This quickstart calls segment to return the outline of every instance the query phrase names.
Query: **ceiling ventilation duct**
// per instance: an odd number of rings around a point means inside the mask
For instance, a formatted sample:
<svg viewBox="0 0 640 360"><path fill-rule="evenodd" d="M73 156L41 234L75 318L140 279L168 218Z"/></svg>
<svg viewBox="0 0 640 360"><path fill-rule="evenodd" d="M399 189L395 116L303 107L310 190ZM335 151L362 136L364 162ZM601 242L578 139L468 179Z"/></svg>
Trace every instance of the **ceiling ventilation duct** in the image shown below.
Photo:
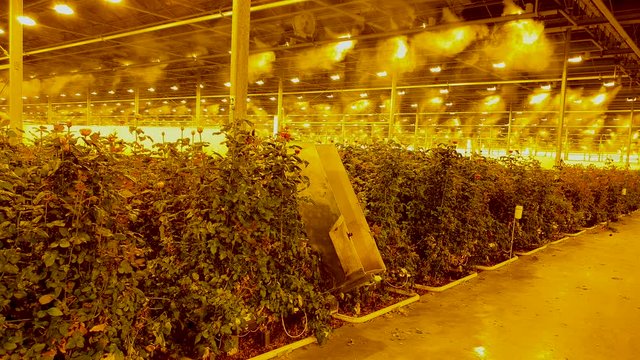
<svg viewBox="0 0 640 360"><path fill-rule="evenodd" d="M293 20L293 27L295 35L302 38L312 38L315 33L316 29L316 20L314 16L311 12L304 12L295 16Z"/></svg>

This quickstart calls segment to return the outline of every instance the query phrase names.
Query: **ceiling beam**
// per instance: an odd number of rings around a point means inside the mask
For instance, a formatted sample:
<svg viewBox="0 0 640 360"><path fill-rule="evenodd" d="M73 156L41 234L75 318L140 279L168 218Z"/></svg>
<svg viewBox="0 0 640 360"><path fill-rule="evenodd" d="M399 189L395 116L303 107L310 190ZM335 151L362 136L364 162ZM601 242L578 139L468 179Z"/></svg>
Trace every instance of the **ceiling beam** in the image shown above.
<svg viewBox="0 0 640 360"><path fill-rule="evenodd" d="M603 2L602 0L591 0L592 2L609 22L609 23L615 30L623 39L627 45L631 48L637 57L640 62L640 49L632 38L628 35L626 31Z"/></svg>

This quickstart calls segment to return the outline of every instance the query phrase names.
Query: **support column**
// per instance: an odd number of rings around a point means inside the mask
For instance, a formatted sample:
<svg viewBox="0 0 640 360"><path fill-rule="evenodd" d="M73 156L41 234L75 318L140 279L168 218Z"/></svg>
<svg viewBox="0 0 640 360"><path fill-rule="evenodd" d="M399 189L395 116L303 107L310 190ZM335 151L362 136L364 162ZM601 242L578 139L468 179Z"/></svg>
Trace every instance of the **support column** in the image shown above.
<svg viewBox="0 0 640 360"><path fill-rule="evenodd" d="M419 114L417 110L416 113L414 128L414 133L413 144L414 150L417 149L418 145L418 141L419 125Z"/></svg>
<svg viewBox="0 0 640 360"><path fill-rule="evenodd" d="M629 124L628 139L627 144L627 148L626 165L629 166L630 164L631 148L633 133L633 127L634 107L635 101L631 102L631 106Z"/></svg>
<svg viewBox="0 0 640 360"><path fill-rule="evenodd" d="M250 25L250 14L251 0L233 0L232 15L231 63L231 74L230 78L231 86L230 90L229 119L230 123L235 126L239 120L246 120L248 77L249 35Z"/></svg>
<svg viewBox="0 0 640 360"><path fill-rule="evenodd" d="M139 88L135 88L134 99L134 125L137 129L138 124L140 109L140 92Z"/></svg>
<svg viewBox="0 0 640 360"><path fill-rule="evenodd" d="M91 123L91 112L92 114L91 107L91 95L90 90L91 89L87 88L86 103L86 119L87 125L90 125Z"/></svg>
<svg viewBox="0 0 640 360"><path fill-rule="evenodd" d="M202 89L200 85L200 81L199 79L196 85L196 91L195 118L195 123L196 127L202 127L202 113L201 115L202 109L202 102L201 91Z"/></svg>
<svg viewBox="0 0 640 360"><path fill-rule="evenodd" d="M510 105L510 107L508 115L508 129L507 138L506 151L505 155L508 155L510 150L511 150L511 145L512 127L512 123L513 119L512 112L512 105Z"/></svg>
<svg viewBox="0 0 640 360"><path fill-rule="evenodd" d="M392 83L391 84L390 104L389 115L389 119L388 140L392 139L395 122L395 117L397 105L397 71L393 71L391 78Z"/></svg>
<svg viewBox="0 0 640 360"><path fill-rule="evenodd" d="M48 95L47 97L47 122L48 124L52 124L53 122L53 111L51 98Z"/></svg>
<svg viewBox="0 0 640 360"><path fill-rule="evenodd" d="M557 133L557 138L555 163L556 167L560 165L562 161L563 140L563 136L565 117L566 100L567 88L567 82L568 60L570 47L571 37L571 29L567 29L565 35L565 40L564 55L562 79L561 85L560 104L560 113L558 126Z"/></svg>
<svg viewBox="0 0 640 360"><path fill-rule="evenodd" d="M10 89L9 96L10 104L9 109L10 125L12 129L21 130L16 132L19 138L22 138L23 120L23 104L22 93L23 71L23 29L17 18L23 14L23 0L10 0L9 18L10 64Z"/></svg>
<svg viewBox="0 0 640 360"><path fill-rule="evenodd" d="M280 76L278 85L277 106L277 113L274 119L274 135L280 132L281 127L284 123L284 117L283 94L283 80Z"/></svg>

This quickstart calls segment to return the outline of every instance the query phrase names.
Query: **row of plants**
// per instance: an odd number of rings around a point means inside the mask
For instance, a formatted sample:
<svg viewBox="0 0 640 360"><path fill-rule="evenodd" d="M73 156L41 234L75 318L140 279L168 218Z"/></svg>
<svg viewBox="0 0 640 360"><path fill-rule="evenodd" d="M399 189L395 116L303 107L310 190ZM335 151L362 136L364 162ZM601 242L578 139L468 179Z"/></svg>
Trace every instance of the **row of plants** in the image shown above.
<svg viewBox="0 0 640 360"><path fill-rule="evenodd" d="M582 228L606 221L614 221L621 215L637 209L640 205L640 174L636 171L616 168L610 164L602 168L574 165L548 170L541 168L538 161L513 154L495 160L477 155L463 157L452 147L442 145L433 149L412 151L396 144L378 144L369 146L349 146L341 149L341 156L360 200L374 237L388 269L386 279L390 285L410 287L414 283L437 286L459 278L471 272L472 265L491 265L509 259L512 232L515 225L514 250L531 250ZM522 205L525 211L521 220L514 220L515 205Z"/></svg>
<svg viewBox="0 0 640 360"><path fill-rule="evenodd" d="M206 144L182 139L175 143L157 143L151 148L142 144L151 141L140 129L131 128L137 140L128 144L112 135L104 136L83 128L77 138L70 131L71 124L40 129L35 145L22 145L17 134L2 123L0 137L0 358L87 359L210 358L236 352L239 338L267 332L313 335L322 341L329 331L329 303L319 277L319 258L307 243L298 209L298 192L307 181L300 173L305 164L284 138L263 139L238 129L226 132L227 155L207 154L201 150Z"/></svg>

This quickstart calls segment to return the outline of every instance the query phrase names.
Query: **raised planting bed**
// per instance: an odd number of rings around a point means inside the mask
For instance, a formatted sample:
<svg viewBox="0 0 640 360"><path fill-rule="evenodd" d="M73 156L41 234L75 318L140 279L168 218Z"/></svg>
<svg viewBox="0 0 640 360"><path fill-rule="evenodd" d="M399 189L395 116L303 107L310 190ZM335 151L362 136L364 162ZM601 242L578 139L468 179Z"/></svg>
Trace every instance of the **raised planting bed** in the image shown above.
<svg viewBox="0 0 640 360"><path fill-rule="evenodd" d="M594 225L590 227L585 227L584 230L592 230L598 227L600 225Z"/></svg>
<svg viewBox="0 0 640 360"><path fill-rule="evenodd" d="M551 242L548 244L556 245L554 244L558 244L565 241L566 240L570 238L566 236L564 237L563 237L557 240Z"/></svg>
<svg viewBox="0 0 640 360"><path fill-rule="evenodd" d="M278 348L262 354L257 356L252 357L248 360L263 360L272 359L289 353L294 350L305 346L311 344L316 343L317 341L316 337L312 336Z"/></svg>
<svg viewBox="0 0 640 360"><path fill-rule="evenodd" d="M582 230L580 231L579 231L575 233L570 233L564 235L571 237L575 237L581 235L586 232L586 230Z"/></svg>
<svg viewBox="0 0 640 360"><path fill-rule="evenodd" d="M415 284L414 287L419 290L423 290L433 292L442 292L474 278L477 277L478 273L474 272L464 277L441 286L431 286L419 284Z"/></svg>
<svg viewBox="0 0 640 360"><path fill-rule="evenodd" d="M538 252L547 248L547 245L543 245L543 246L537 248L526 252L524 251L516 251L515 254L519 256L529 256L534 254Z"/></svg>
<svg viewBox="0 0 640 360"><path fill-rule="evenodd" d="M492 266L476 265L473 266L475 269L485 271L493 271L518 260L518 256L513 256L512 258L499 263Z"/></svg>
<svg viewBox="0 0 640 360"><path fill-rule="evenodd" d="M410 292L397 289L388 289L388 291L396 294L401 296L402 300L399 301L380 309L362 316L354 316L338 313L332 314L331 316L336 319L351 323L362 323L367 322L373 319L418 301L420 299L420 295Z"/></svg>

